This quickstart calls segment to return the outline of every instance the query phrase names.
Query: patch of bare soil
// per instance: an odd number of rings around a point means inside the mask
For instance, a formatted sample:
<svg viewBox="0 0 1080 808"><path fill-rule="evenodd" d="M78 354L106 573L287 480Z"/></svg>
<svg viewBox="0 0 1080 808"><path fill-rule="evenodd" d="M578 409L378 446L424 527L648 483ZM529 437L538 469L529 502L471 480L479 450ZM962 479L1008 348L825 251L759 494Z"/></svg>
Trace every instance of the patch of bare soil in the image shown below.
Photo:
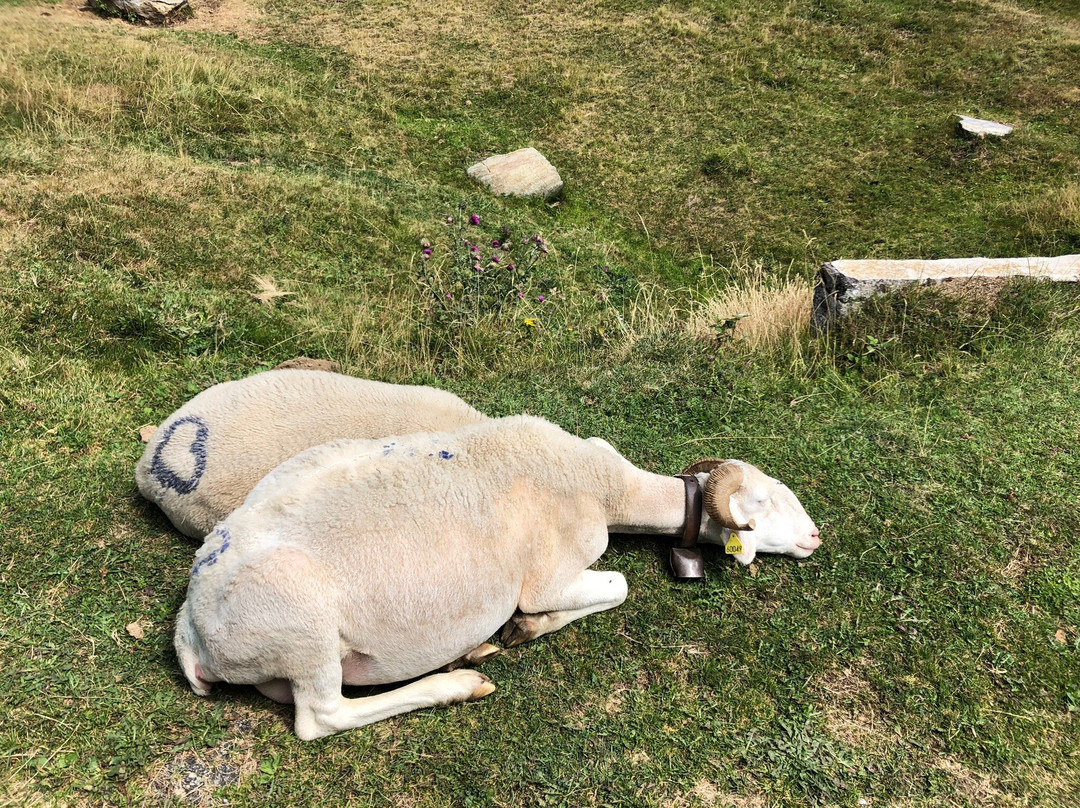
<svg viewBox="0 0 1080 808"><path fill-rule="evenodd" d="M192 0L191 7L193 14L168 26L186 30L217 33L234 33L245 38L256 39L262 36L264 32L262 21L265 15L261 8L249 0ZM54 17L58 21L91 24L102 28L114 26L139 27L119 17L114 18L96 13L90 6L87 0L62 0L58 3L41 9L23 9L27 13L32 12L40 16Z"/></svg>
<svg viewBox="0 0 1080 808"><path fill-rule="evenodd" d="M248 0L193 0L192 5L194 13L187 19L176 23L175 27L185 30L218 33L231 33L247 39L258 39L264 35L263 21L266 16L261 8Z"/></svg>
<svg viewBox="0 0 1080 808"><path fill-rule="evenodd" d="M941 758L934 761L933 765L950 776L959 795L965 797L976 805L1011 806L1021 804L1017 799L998 788L990 775L970 768L951 758Z"/></svg>
<svg viewBox="0 0 1080 808"><path fill-rule="evenodd" d="M880 755L893 739L890 732L874 708L875 697L871 686L856 668L847 667L828 670L814 680L812 686L819 696L818 705L823 714L825 729L831 737L849 746Z"/></svg>
<svg viewBox="0 0 1080 808"><path fill-rule="evenodd" d="M87 0L62 0L60 2L41 9L26 8L27 11L37 11L38 15L52 17L63 22L77 22L85 24L89 23L103 28L109 26L119 24L129 24L117 18L113 19L107 18L94 12L90 7Z"/></svg>
<svg viewBox="0 0 1080 808"><path fill-rule="evenodd" d="M740 794L720 791L715 784L705 779L700 779L685 793L665 802L666 808L682 808L686 806L710 806L710 808L764 808L769 804L763 795L755 794Z"/></svg>
<svg viewBox="0 0 1080 808"><path fill-rule="evenodd" d="M235 737L209 749L181 751L148 772L149 782L145 790L158 804L173 800L192 805L228 804L226 800L214 800L214 793L222 787L236 785L254 774L257 769L257 762L251 751L251 743L248 737L253 726L251 720L243 720L235 725Z"/></svg>

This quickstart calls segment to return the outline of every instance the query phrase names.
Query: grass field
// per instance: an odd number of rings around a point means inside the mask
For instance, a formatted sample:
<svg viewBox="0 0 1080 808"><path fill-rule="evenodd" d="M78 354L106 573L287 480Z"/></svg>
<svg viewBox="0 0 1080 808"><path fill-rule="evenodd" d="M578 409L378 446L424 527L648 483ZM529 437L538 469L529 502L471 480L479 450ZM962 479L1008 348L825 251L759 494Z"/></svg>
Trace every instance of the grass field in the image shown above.
<svg viewBox="0 0 1080 808"><path fill-rule="evenodd" d="M1060 806L1080 803L1080 427L1080 291L1037 284L1010 284L996 301L955 301L926 289L881 302L821 338L807 332L809 283L819 263L833 259L1080 253L1080 13L1070 0L784 0L648 3L641 0L441 3L209 0L185 23L158 30L94 16L75 2L0 1L0 800L13 805L690 806ZM630 579L629 601L487 663L498 691L478 703L418 712L305 745L293 736L291 711L237 686L198 700L180 676L170 637L195 547L139 496L132 480L140 425L158 422L198 391L301 354L339 361L346 372L396 382L438 384L494 416L529 411L581 435L602 435L640 466L671 474L698 456L743 457L788 482L821 527L825 545L807 561L762 556L749 570L711 552L703 585L670 582L664 542L617 536L601 563ZM491 198L464 176L475 159L528 145L541 149L567 180L558 203ZM1018 125L1004 141L966 141L954 131L957 113ZM482 244L500 239L500 266L473 273L461 236Z"/></svg>

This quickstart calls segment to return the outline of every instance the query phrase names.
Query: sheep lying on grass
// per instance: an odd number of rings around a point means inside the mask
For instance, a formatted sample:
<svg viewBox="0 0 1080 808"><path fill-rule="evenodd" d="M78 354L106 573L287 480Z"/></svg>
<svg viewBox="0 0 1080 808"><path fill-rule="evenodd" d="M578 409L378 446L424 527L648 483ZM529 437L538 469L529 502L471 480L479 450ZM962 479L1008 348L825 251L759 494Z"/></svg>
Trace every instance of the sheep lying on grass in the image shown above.
<svg viewBox="0 0 1080 808"><path fill-rule="evenodd" d="M219 384L200 393L165 420L153 435L136 467L135 479L142 495L159 506L181 532L200 539L238 506L261 478L281 462L306 449L338 438L370 438L421 431L444 431L485 420L485 416L449 392L428 387L394 385L321 371L289 369L263 372L244 379Z"/></svg>
<svg viewBox="0 0 1080 808"><path fill-rule="evenodd" d="M195 694L206 695L214 681L256 685L268 697L295 704L295 730L302 739L313 739L423 707L481 698L495 689L486 677L470 668L423 676L471 652L503 625L502 640L511 647L555 630L580 617L621 604L628 590L621 573L587 569L602 555L612 532L678 534L684 527L688 486L680 479L640 471L601 440L576 438L542 419L514 415L444 433L423 433L375 440L341 440L310 449L278 466L257 485L243 505L217 526L195 556L186 599L177 618L175 641L179 662ZM808 557L819 544L818 530L790 490L751 466L734 461L714 461L693 479L705 482L702 539L722 543L731 531L756 538L758 548ZM376 685L403 681L425 677L377 696L344 698L341 685Z"/></svg>

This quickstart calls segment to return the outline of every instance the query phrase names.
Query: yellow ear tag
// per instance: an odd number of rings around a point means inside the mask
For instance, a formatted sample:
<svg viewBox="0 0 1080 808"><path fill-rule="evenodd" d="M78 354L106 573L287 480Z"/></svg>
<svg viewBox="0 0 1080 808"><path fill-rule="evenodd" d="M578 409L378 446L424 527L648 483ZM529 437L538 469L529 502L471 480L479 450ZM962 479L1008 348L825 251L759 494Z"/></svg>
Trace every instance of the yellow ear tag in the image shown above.
<svg viewBox="0 0 1080 808"><path fill-rule="evenodd" d="M724 548L725 554L732 555L740 554L745 551L737 533L733 531L730 535L729 539Z"/></svg>

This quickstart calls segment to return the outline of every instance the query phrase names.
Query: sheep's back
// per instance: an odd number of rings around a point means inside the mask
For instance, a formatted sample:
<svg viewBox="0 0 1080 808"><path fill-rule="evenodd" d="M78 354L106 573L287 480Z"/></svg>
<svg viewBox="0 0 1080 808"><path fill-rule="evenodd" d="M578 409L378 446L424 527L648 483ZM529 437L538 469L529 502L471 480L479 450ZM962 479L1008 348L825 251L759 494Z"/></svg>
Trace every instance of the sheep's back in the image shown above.
<svg viewBox="0 0 1080 808"><path fill-rule="evenodd" d="M484 416L453 394L428 387L394 385L321 371L289 369L268 371L240 380L220 384L203 391L165 420L151 438L136 468L136 480L142 495L162 508L174 525L187 535L202 537L239 505L260 479L281 462L308 448L339 438L367 438L426 430L449 430L485 420Z"/></svg>

